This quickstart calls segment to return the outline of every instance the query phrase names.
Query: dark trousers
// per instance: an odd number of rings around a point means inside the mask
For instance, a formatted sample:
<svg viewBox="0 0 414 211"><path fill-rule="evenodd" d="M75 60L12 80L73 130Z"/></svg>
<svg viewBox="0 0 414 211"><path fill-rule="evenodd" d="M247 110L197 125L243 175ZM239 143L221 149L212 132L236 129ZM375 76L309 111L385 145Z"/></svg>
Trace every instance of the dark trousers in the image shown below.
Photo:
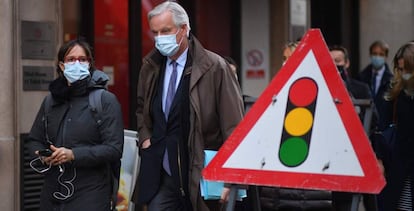
<svg viewBox="0 0 414 211"><path fill-rule="evenodd" d="M354 193L344 192L332 192L332 201L333 207L335 211L347 211L351 210L351 207ZM365 210L370 211L375 211L377 210L376 201L375 195L371 194L361 194L364 205Z"/></svg>
<svg viewBox="0 0 414 211"><path fill-rule="evenodd" d="M178 185L174 181L172 177L168 175L165 171L162 171L161 184L159 190L152 200L149 203L147 209L149 211L183 211L188 210L188 205L186 205L189 199L185 199L181 196Z"/></svg>

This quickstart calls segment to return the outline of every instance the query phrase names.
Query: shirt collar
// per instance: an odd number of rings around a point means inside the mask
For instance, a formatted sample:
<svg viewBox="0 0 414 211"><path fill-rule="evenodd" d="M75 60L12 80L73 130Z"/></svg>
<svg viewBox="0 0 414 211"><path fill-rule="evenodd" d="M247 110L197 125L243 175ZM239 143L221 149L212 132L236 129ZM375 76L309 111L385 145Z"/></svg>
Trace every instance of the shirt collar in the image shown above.
<svg viewBox="0 0 414 211"><path fill-rule="evenodd" d="M372 71L377 73L378 74L382 74L385 70L385 64L378 70L372 69Z"/></svg>
<svg viewBox="0 0 414 211"><path fill-rule="evenodd" d="M371 71L376 72L376 76L379 78L382 78L383 73L384 75L385 69L385 65L382 66L384 67L382 67L378 70L374 70L374 69Z"/></svg>
<svg viewBox="0 0 414 211"><path fill-rule="evenodd" d="M188 46L184 51L177 59L178 60L175 60L178 65L184 67L187 59L188 50ZM168 56L167 58L167 64L169 64L174 60L171 60Z"/></svg>

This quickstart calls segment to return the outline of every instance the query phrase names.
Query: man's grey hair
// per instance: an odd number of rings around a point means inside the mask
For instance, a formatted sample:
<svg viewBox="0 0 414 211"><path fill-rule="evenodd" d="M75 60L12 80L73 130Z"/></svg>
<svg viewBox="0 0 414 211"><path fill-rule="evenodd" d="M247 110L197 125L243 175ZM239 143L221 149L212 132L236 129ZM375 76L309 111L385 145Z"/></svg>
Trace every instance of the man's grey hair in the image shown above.
<svg viewBox="0 0 414 211"><path fill-rule="evenodd" d="M152 17L159 15L164 12L169 10L172 14L173 20L175 24L177 27L181 27L183 25L187 25L188 30L187 32L187 36L189 36L189 32L191 28L190 26L189 19L187 13L182 6L175 2L169 1L165 1L157 6L148 13L148 20L150 21Z"/></svg>

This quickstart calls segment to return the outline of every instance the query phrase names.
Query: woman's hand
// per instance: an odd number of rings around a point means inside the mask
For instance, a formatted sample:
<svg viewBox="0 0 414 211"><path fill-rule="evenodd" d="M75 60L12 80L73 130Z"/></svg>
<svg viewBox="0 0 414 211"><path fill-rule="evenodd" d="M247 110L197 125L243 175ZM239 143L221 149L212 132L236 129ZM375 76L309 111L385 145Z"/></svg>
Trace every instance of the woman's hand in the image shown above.
<svg viewBox="0 0 414 211"><path fill-rule="evenodd" d="M53 152L51 156L49 157L45 157L44 160L47 164L50 163L53 165L59 165L64 163L73 161L75 158L72 150L64 147L60 147L58 148L53 145L51 145L50 148Z"/></svg>
<svg viewBox="0 0 414 211"><path fill-rule="evenodd" d="M225 203L228 202L229 198L230 190L230 188L226 187L224 187L221 195L220 200L221 203Z"/></svg>

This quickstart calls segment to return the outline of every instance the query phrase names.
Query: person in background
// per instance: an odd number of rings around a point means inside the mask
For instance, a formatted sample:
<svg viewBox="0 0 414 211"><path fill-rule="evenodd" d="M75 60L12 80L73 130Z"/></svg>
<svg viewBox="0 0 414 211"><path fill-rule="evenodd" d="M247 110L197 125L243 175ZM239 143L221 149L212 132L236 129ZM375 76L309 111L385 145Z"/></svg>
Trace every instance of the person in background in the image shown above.
<svg viewBox="0 0 414 211"><path fill-rule="evenodd" d="M114 209L115 203L112 199L112 194L117 191L113 181L114 177L119 177L120 160L122 155L124 135L121 108L115 95L107 91L102 92L101 99L102 111L96 114L89 107L89 93L96 89L104 89L109 78L102 72L95 69L91 50L88 44L82 40L76 39L64 44L58 52L56 70L58 74L58 78L51 82L49 86L50 94L44 99L35 119L27 139L29 152L33 153L45 168L39 169L39 165L31 165L34 170L44 174L44 183L40 198L40 211L61 210L65 211L82 210L97 210L108 211ZM95 115L99 115L99 125L98 123Z"/></svg>
<svg viewBox="0 0 414 211"><path fill-rule="evenodd" d="M370 90L367 84L364 83L351 78L349 75L350 71L349 72L350 62L349 57L347 49L342 46L335 45L330 47L329 48L330 54L344 82L349 94L352 99L372 99L371 96ZM351 210L352 200L352 193L340 192L332 192L332 201L334 210L339 211L347 211ZM365 194L363 196L363 202L366 210L376 210L376 204L374 195ZM364 121L363 115L364 111L360 106L355 106L357 111L359 111L359 115L362 122ZM372 133L369 130L368 133ZM376 121L374 117L374 122Z"/></svg>
<svg viewBox="0 0 414 211"><path fill-rule="evenodd" d="M391 81L391 87L385 94L385 103L379 112L383 114L381 119L384 123L382 125L396 124L396 139L395 143L384 144L377 154L383 163L385 171L386 185L378 197L378 205L381 211L396 210L413 210L414 184L414 156L413 152L414 146L414 76L414 42L408 42L400 47L393 58L393 77ZM385 156L386 154L391 156Z"/></svg>
<svg viewBox="0 0 414 211"><path fill-rule="evenodd" d="M290 42L286 44L285 45L283 49L283 59L282 57L283 66L285 64L287 60L293 53L299 43L298 41L294 42Z"/></svg>
<svg viewBox="0 0 414 211"><path fill-rule="evenodd" d="M350 96L356 99L372 99L371 95L370 90L367 84L361 82L350 77L350 70L349 72L350 62L348 52L346 48L342 46L336 45L328 47L332 58L342 78L345 83L346 87L349 92Z"/></svg>
<svg viewBox="0 0 414 211"><path fill-rule="evenodd" d="M388 56L389 48L387 43L383 41L379 40L374 42L370 46L369 51L371 63L364 68L358 75L358 80L359 80L365 83L370 87L372 98L377 109L377 111L382 107L385 101L384 98L384 93L388 90L391 78L393 76L386 62ZM378 114L381 119L381 113L378 113ZM384 128L381 125L377 127Z"/></svg>
<svg viewBox="0 0 414 211"><path fill-rule="evenodd" d="M224 56L226 57L223 57L228 63L230 67L230 68L234 74L237 80L238 80L238 66L236 62L230 57L228 56Z"/></svg>
<svg viewBox="0 0 414 211"><path fill-rule="evenodd" d="M148 211L169 210L192 210L196 211L219 210L222 206L219 201L227 201L230 188L226 186L222 192L221 200L204 201L200 194L200 186L201 172L204 167L204 149L218 150L243 118L244 109L240 87L229 66L222 57L204 48L196 38L190 34L190 27L189 18L185 10L176 2L167 1L157 6L148 13L148 17L150 28L154 35L155 47L144 59L140 72L137 90L137 122L139 138L138 146L140 150L141 160L140 169L133 195L133 202L146 205Z"/></svg>

